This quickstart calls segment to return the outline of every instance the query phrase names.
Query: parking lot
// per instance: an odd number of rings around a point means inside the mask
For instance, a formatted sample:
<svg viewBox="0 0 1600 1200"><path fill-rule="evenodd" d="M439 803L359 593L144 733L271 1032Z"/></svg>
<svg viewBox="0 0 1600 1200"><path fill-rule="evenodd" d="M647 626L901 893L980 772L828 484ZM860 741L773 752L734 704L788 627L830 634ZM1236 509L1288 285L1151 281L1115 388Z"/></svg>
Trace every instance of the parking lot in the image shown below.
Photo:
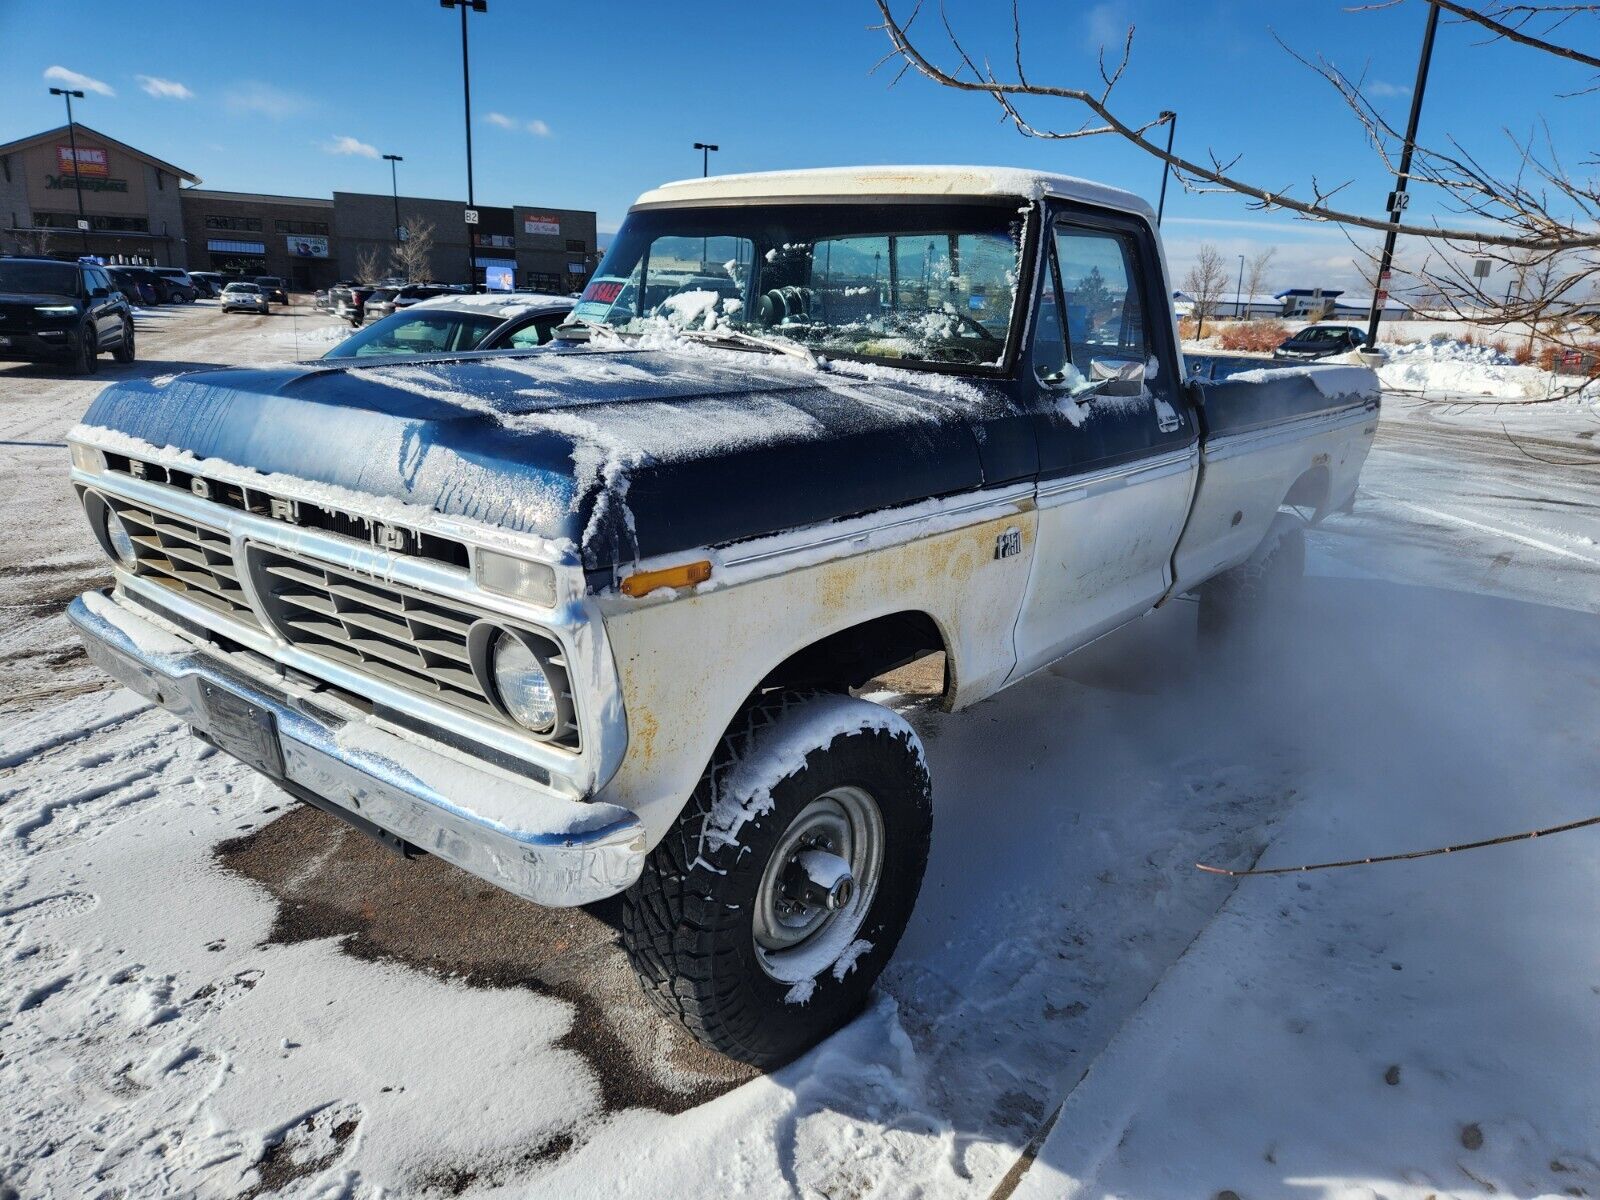
<svg viewBox="0 0 1600 1200"><path fill-rule="evenodd" d="M0 509L9 532L0 551L0 772L0 1008L15 1102L0 1120L0 1193L372 1194L481 1194L503 1186L560 1196L764 1194L990 1196L1055 1171L1071 1176L1107 1120L1132 1144L1154 1137L1160 1094L1137 1061L1157 1013L1170 1046L1203 1043L1227 971L1319 956L1338 1001L1290 999L1261 1013L1295 1068L1237 1077L1227 1101L1256 1120L1214 1124L1220 1150L1185 1174L1186 1194L1252 1193L1227 1164L1261 1160L1263 1145L1226 1142L1282 1118L1274 1158L1383 1181L1385 1195L1452 1189L1465 1123L1488 1135L1496 1155L1469 1168L1504 1191L1600 1186L1600 1164L1581 1131L1597 1109L1593 1080L1543 1088L1567 1046L1595 1045L1600 1015L1568 994L1600 987L1582 935L1555 938L1538 959L1517 939L1594 880L1592 832L1479 860L1237 885L1192 867L1407 849L1590 815L1600 706L1598 424L1586 409L1501 412L1516 441L1474 411L1430 399L1391 402L1355 510L1314 535L1307 594L1266 657L1218 662L1196 645L1193 605L1178 601L962 715L928 705L916 667L877 685L926 740L938 791L934 853L915 920L867 1013L800 1061L767 1077L708 1055L646 1005L615 933L615 907L540 911L432 859L403 861L189 738L169 716L113 688L88 665L59 614L66 601L108 575L66 483L65 435L107 379L312 357L339 337L340 325L300 304L261 318L199 305L139 312L140 363L74 379L45 368L0 364ZM1348 1030L1368 1027L1428 1094L1439 1129L1379 1119L1385 1065ZM1360 1120L1364 1141L1317 1129L1284 1096L1358 1060L1373 1078L1321 1103L1329 1128ZM1487 972L1484 955L1519 961L1503 976L1498 1019L1428 1021ZM1077 1087L1118 1088L1087 1117L1070 1103ZM1543 1033L1517 1032L1514 1012L1546 1004ZM1508 1061L1531 1082L1489 1103ZM1130 1170L1111 1137L1096 1170ZM1493 1056L1469 1043L1489 1029L1500 1039Z"/></svg>

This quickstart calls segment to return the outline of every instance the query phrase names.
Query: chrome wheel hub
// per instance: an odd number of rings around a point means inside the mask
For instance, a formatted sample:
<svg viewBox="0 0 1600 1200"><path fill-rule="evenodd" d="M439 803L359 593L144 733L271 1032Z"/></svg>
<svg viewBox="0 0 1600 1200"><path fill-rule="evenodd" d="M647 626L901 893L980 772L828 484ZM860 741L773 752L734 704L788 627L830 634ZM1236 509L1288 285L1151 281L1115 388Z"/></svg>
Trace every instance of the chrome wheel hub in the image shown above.
<svg viewBox="0 0 1600 1200"><path fill-rule="evenodd" d="M768 975L782 983L811 978L832 963L854 941L875 898L883 863L884 833L882 814L874 798L861 788L843 787L829 791L806 805L784 832L766 866L757 893L752 929L758 958Z"/></svg>

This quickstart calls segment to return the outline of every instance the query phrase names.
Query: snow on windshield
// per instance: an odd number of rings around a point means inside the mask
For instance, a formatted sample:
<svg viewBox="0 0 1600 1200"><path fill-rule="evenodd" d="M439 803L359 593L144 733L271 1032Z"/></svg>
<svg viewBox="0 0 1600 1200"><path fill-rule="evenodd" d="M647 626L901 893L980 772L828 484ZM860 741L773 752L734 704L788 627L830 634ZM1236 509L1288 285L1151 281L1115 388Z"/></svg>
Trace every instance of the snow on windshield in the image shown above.
<svg viewBox="0 0 1600 1200"><path fill-rule="evenodd" d="M605 260L574 310L574 317L632 333L668 330L793 342L813 353L907 363L992 367L1004 365L1017 303L1018 258L1025 212L1004 203L812 204L640 211L629 216Z"/></svg>

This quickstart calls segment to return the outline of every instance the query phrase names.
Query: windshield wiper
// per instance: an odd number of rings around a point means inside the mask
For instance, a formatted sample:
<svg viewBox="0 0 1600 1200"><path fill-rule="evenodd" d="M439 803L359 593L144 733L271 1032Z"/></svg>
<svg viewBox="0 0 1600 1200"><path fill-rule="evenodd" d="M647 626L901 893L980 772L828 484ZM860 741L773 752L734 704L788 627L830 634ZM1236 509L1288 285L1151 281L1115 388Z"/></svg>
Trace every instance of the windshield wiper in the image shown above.
<svg viewBox="0 0 1600 1200"><path fill-rule="evenodd" d="M583 317L570 316L554 330L555 335L566 340L576 341L581 340L591 340L595 332L604 333L619 341L624 339L622 332L607 323L594 321ZM570 335L581 329L586 335L580 339Z"/></svg>
<svg viewBox="0 0 1600 1200"><path fill-rule="evenodd" d="M713 344L720 342L752 347L797 358L814 367L820 367L823 361L810 350L795 342L779 338L768 338L734 329L718 329L714 330L679 330L674 332L702 343Z"/></svg>

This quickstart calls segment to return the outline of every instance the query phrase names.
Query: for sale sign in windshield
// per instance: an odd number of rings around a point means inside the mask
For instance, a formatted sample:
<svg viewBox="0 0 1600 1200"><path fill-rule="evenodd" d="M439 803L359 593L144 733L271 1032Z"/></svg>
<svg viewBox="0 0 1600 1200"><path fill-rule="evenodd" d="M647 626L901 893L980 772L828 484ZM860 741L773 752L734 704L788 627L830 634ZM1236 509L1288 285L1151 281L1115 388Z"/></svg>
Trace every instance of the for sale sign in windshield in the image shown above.
<svg viewBox="0 0 1600 1200"><path fill-rule="evenodd" d="M69 175L75 173L81 176L102 178L109 175L108 155L104 149L85 147L78 147L75 151L70 144L58 144L57 151L58 173Z"/></svg>

